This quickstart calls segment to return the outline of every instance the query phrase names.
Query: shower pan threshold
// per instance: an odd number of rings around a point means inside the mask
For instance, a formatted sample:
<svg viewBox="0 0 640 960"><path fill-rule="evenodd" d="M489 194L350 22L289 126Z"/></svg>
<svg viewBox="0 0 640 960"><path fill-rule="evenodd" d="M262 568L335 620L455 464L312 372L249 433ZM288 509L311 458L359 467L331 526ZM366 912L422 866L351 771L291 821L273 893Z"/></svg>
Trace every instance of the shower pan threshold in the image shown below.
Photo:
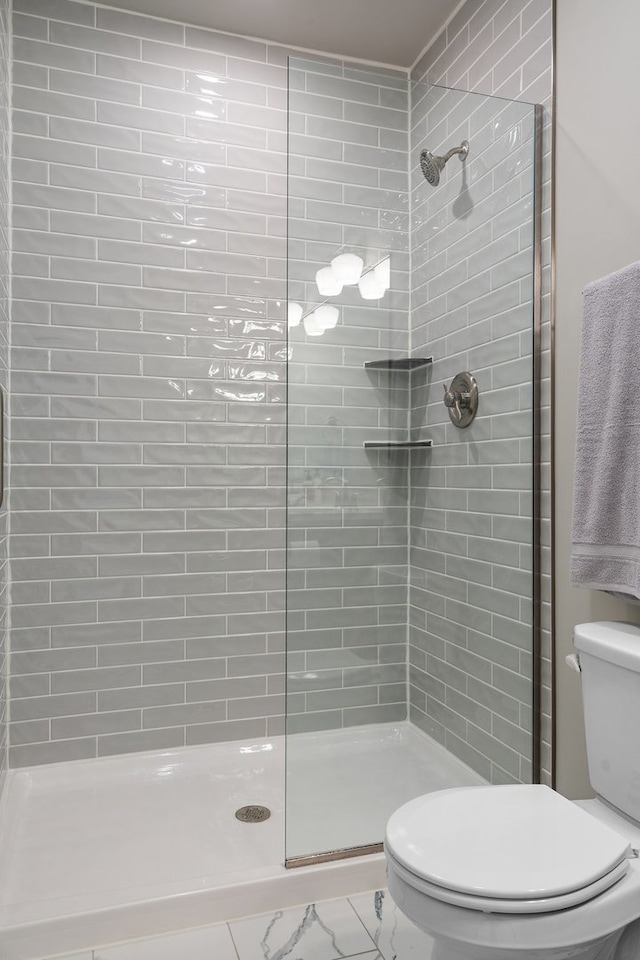
<svg viewBox="0 0 640 960"><path fill-rule="evenodd" d="M358 892L384 887L384 857L381 853L290 870L284 869L284 737L215 744L10 770L0 809L0 957L4 960L32 960ZM325 809L326 832L300 819L293 825L296 852L320 852L333 839L381 841L387 816L401 803L430 789L485 782L410 723L382 724L289 737L288 759L299 771L310 792L289 797L294 811L297 803L311 817L311 799ZM241 822L234 816L239 807L256 804L268 807L272 816L260 823ZM345 811L352 810L354 831L344 821ZM362 833L364 810L371 812Z"/></svg>

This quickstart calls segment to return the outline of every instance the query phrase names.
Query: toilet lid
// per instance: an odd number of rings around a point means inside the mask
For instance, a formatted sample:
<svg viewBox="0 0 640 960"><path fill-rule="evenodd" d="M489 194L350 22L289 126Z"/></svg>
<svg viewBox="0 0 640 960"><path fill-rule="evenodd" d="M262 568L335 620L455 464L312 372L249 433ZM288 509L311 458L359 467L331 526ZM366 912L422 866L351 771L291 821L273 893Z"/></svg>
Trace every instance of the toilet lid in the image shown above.
<svg viewBox="0 0 640 960"><path fill-rule="evenodd" d="M397 810L388 821L385 844L393 857L413 874L440 886L474 896L504 899L533 900L561 896L589 885L608 874L630 854L630 846L626 839L550 788L540 785L514 785L459 788L434 792L414 799Z"/></svg>

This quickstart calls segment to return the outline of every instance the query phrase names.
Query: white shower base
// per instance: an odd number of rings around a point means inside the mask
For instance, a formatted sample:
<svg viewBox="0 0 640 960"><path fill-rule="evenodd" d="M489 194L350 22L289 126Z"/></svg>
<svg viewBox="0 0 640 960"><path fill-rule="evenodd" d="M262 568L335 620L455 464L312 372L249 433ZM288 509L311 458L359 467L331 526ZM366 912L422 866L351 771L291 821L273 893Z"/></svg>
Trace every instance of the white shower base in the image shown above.
<svg viewBox="0 0 640 960"><path fill-rule="evenodd" d="M386 822L393 811L409 799L431 791L452 787L482 784L486 781L411 723L371 725L288 737L287 749L286 853L289 858L322 852L380 843L384 837Z"/></svg>
<svg viewBox="0 0 640 960"><path fill-rule="evenodd" d="M4 960L33 960L94 946L243 916L311 901L355 893L384 885L384 856L380 854L289 870L284 869L285 738L236 742L26 768L10 772L0 809L0 957ZM479 783L483 780L410 724L377 725L288 738L288 856L298 856L382 841L387 816L398 806L415 795L444 787ZM235 809L250 802L266 805L273 811L270 819L260 824L244 824L234 818Z"/></svg>

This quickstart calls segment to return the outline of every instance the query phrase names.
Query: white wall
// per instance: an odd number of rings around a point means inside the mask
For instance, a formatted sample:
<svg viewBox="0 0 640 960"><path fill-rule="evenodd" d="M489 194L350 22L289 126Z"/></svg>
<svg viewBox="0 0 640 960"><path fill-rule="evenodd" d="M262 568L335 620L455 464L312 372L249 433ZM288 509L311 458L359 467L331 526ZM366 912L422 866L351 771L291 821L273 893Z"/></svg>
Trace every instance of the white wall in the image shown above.
<svg viewBox="0 0 640 960"><path fill-rule="evenodd" d="M637 186L640 151L639 95L640 79L638 40L640 33L640 7L635 0L558 0L557 11L556 290L555 421L556 544L556 756L557 788L572 798L589 794L584 745L579 678L564 666L564 658L570 651L574 624L584 621L608 618L640 622L640 608L612 600L603 593L571 588L568 575L574 455L577 378L581 320L581 292L586 283L640 258L640 191Z"/></svg>

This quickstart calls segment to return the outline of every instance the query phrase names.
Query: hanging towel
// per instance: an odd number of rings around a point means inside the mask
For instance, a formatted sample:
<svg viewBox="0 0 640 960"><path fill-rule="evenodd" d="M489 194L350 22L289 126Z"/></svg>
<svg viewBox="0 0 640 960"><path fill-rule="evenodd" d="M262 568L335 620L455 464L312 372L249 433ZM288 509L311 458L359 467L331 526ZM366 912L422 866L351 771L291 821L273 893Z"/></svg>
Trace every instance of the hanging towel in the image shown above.
<svg viewBox="0 0 640 960"><path fill-rule="evenodd" d="M577 441L571 564L571 578L575 585L612 592L630 600L640 599L640 266L638 262L587 286L584 292L582 337L578 397Z"/></svg>

